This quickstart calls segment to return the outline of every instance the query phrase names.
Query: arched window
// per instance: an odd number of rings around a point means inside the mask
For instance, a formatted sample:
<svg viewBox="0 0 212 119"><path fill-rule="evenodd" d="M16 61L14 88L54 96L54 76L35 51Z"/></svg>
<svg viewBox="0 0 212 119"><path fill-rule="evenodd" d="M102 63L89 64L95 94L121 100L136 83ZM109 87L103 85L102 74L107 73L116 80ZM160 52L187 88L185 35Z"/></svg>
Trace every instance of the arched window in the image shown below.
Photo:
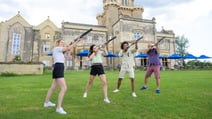
<svg viewBox="0 0 212 119"><path fill-rule="evenodd" d="M20 46L21 34L17 33L13 33L12 44L12 54L15 55L19 55L20 53Z"/></svg>

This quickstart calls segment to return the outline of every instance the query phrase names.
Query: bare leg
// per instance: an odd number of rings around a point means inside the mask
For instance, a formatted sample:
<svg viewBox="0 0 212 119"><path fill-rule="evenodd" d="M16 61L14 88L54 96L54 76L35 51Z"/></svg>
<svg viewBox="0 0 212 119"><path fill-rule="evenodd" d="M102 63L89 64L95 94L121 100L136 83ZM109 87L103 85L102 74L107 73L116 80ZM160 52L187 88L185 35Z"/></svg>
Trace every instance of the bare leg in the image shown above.
<svg viewBox="0 0 212 119"><path fill-rule="evenodd" d="M134 91L135 83L134 82L134 78L130 78L131 80L131 84L132 94Z"/></svg>
<svg viewBox="0 0 212 119"><path fill-rule="evenodd" d="M99 76L102 81L102 84L104 96L105 99L108 98L107 91L107 85L106 76L107 75L103 74Z"/></svg>
<svg viewBox="0 0 212 119"><path fill-rule="evenodd" d="M148 81L148 77L145 77L144 82L144 86L147 87Z"/></svg>
<svg viewBox="0 0 212 119"><path fill-rule="evenodd" d="M121 85L122 79L123 78L119 78L117 84L117 89L119 89Z"/></svg>
<svg viewBox="0 0 212 119"><path fill-rule="evenodd" d="M160 78L156 78L156 84L158 90L160 87Z"/></svg>
<svg viewBox="0 0 212 119"><path fill-rule="evenodd" d="M85 93L88 93L92 84L95 77L96 76L90 75L90 78L86 86Z"/></svg>
<svg viewBox="0 0 212 119"><path fill-rule="evenodd" d="M61 89L58 96L58 103L57 108L61 108L62 106L62 104L63 98L67 89L67 86L64 78L59 78L58 77L57 82L59 85Z"/></svg>
<svg viewBox="0 0 212 119"><path fill-rule="evenodd" d="M57 88L58 84L55 79L54 79L51 86L48 91L45 99L45 103L48 103L50 100L51 96L55 90Z"/></svg>

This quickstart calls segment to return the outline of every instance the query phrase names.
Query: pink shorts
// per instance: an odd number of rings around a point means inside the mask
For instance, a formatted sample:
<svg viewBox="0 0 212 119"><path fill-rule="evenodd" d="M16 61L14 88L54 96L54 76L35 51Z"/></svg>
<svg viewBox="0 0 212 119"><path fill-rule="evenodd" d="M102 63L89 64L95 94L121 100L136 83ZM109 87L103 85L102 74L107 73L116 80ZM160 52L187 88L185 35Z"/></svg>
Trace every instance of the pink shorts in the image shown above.
<svg viewBox="0 0 212 119"><path fill-rule="evenodd" d="M154 74L156 79L160 79L160 65L155 65L157 66L148 66L147 69L146 73L145 78L149 78L154 71Z"/></svg>

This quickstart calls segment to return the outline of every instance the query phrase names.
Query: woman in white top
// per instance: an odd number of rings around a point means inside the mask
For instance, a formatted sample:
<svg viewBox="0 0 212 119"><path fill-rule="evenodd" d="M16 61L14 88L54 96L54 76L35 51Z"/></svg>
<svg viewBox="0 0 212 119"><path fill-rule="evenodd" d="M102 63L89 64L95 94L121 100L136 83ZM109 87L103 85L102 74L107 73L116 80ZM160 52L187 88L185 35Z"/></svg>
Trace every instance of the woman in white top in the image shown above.
<svg viewBox="0 0 212 119"><path fill-rule="evenodd" d="M64 77L64 62L65 60L64 53L68 51L76 45L76 43L80 41L80 39L76 39L78 40L72 44L68 45L69 46L64 46L64 42L63 40L59 40L55 43L58 45L54 48L53 53L54 65L53 72L52 76L54 80L53 80L52 84L47 93L45 100L44 107L52 107L56 105L50 101L50 98L57 87L58 86L60 86L60 90L61 89L58 96L58 99L56 112L58 112L60 114L67 114L67 112L63 110L62 105L63 98L67 89L67 86Z"/></svg>
<svg viewBox="0 0 212 119"><path fill-rule="evenodd" d="M99 48L95 45L91 45L90 48L88 56L89 60L93 61L92 62L92 64L90 74L90 78L86 86L85 92L83 96L85 99L87 96L87 94L91 86L96 75L98 74L98 75L102 81L103 90L104 96L104 102L109 103L110 103L109 98L108 100L107 89L107 84L106 77L102 63L103 62L102 60L103 56L106 56L107 54L106 46L103 50L99 50Z"/></svg>

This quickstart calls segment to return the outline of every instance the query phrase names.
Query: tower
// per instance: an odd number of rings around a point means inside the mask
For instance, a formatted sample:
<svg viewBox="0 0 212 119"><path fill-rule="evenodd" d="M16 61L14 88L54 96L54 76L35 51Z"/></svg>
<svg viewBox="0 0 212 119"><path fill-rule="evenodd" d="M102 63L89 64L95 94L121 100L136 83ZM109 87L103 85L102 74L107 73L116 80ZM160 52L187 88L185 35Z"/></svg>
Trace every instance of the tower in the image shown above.
<svg viewBox="0 0 212 119"><path fill-rule="evenodd" d="M99 14L96 18L97 18L98 22L99 25L103 25L107 27L110 35L112 34L112 25L117 22L121 15L123 15L127 16L131 18L141 18L142 20L142 16L144 9L142 7L138 7L134 6L134 0L103 0L103 7L104 9L103 13Z"/></svg>

